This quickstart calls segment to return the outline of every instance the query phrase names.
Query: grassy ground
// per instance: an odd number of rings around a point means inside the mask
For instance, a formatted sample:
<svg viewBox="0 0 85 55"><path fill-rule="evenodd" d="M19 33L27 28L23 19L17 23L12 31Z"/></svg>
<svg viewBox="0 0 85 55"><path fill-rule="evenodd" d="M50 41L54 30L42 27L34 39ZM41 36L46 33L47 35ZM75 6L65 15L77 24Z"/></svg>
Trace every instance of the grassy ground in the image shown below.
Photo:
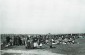
<svg viewBox="0 0 85 55"><path fill-rule="evenodd" d="M57 48L49 48L49 46L47 46L47 45L43 47L45 49L39 49L41 50L45 50L50 51L54 53L57 53L71 55L85 55L85 38L80 38L75 40L77 41L75 42L79 42L79 44L65 44L67 45L62 44L58 45L53 45ZM15 46L11 48L8 49L14 49L19 50L17 49L22 50L33 50L31 49L25 49L25 46L19 46L15 47ZM8 55L10 55L9 53ZM36 50L37 50L37 49L36 48Z"/></svg>
<svg viewBox="0 0 85 55"><path fill-rule="evenodd" d="M51 49L49 50L55 53L60 53L70 55L85 55L85 38L80 38L75 41L79 42L79 44L73 44L69 45L71 44L63 45L56 45L56 48Z"/></svg>

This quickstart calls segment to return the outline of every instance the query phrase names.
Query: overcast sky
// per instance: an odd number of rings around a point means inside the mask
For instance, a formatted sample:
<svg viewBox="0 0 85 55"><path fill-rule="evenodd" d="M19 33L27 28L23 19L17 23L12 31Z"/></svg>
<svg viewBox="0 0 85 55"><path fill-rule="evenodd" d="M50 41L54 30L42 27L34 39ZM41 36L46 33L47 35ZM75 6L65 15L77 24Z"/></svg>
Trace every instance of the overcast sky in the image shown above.
<svg viewBox="0 0 85 55"><path fill-rule="evenodd" d="M85 33L85 0L0 0L0 8L1 6L0 13L1 13L0 18L1 24L0 29L1 27L1 33L21 33L34 34L38 33L36 34L45 34L50 33L54 34L61 33Z"/></svg>

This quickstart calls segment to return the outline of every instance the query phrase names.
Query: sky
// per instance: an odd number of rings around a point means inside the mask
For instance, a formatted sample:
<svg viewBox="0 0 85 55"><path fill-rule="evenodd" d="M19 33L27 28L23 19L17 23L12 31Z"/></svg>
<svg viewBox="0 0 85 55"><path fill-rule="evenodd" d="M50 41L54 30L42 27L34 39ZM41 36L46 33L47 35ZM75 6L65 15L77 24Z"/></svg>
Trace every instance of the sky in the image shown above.
<svg viewBox="0 0 85 55"><path fill-rule="evenodd" d="M0 23L1 21L0 25L1 33L4 34L4 33L9 34L13 33L20 34L45 34L50 33L54 34L67 33L85 33L85 0L0 0Z"/></svg>

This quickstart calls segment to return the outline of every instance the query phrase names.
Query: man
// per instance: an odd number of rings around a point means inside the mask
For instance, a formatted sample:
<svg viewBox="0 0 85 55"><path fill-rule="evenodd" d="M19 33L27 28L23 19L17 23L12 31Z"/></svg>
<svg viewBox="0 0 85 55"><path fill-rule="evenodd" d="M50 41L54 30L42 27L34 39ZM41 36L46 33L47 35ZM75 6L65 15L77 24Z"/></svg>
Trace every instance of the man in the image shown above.
<svg viewBox="0 0 85 55"><path fill-rule="evenodd" d="M10 44L10 37L8 35L6 38L7 45L6 46L7 48Z"/></svg>
<svg viewBox="0 0 85 55"><path fill-rule="evenodd" d="M39 37L39 43L38 43L40 47L41 49L42 47L43 40L41 34Z"/></svg>
<svg viewBox="0 0 85 55"><path fill-rule="evenodd" d="M30 39L31 38L27 37L26 44L26 48L31 48Z"/></svg>
<svg viewBox="0 0 85 55"><path fill-rule="evenodd" d="M49 45L51 49L52 47L52 39L50 37L49 41Z"/></svg>
<svg viewBox="0 0 85 55"><path fill-rule="evenodd" d="M17 38L18 37L14 36L14 45L17 45Z"/></svg>
<svg viewBox="0 0 85 55"><path fill-rule="evenodd" d="M20 37L18 37L19 46L20 45L22 44L22 41Z"/></svg>
<svg viewBox="0 0 85 55"><path fill-rule="evenodd" d="M6 39L7 45L10 41L10 37L8 36L7 35Z"/></svg>

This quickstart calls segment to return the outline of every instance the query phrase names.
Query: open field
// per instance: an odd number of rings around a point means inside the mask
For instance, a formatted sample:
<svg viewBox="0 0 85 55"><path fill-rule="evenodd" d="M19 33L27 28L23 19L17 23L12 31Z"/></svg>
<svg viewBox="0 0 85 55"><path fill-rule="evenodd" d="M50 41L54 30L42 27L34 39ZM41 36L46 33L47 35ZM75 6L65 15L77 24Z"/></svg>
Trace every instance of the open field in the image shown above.
<svg viewBox="0 0 85 55"><path fill-rule="evenodd" d="M65 55L85 55L85 38L79 38L79 39L76 39L77 42L79 42L79 44L66 44L66 45L61 44L61 45L52 45L55 46L56 48L49 48L49 46L48 45L44 45L43 49L25 49L25 47L24 46L18 46L18 47L11 47L12 48L6 49L4 50L5 54L2 54L2 55L12 55L15 54L15 55L27 55L27 54L29 55L45 55L46 54L46 55L62 55L62 54L65 54ZM20 51L14 52L12 50L19 50L23 52L19 52ZM24 52L24 54L20 54ZM34 54L31 54L31 53L34 53ZM29 52L30 54L28 54ZM25 52L28 52L28 53ZM11 50L11 49L13 49ZM22 51L23 50L23 51ZM3 52L3 51L2 51ZM25 53L26 53L26 54ZM35 54L36 53L36 54Z"/></svg>
<svg viewBox="0 0 85 55"><path fill-rule="evenodd" d="M56 53L60 53L70 55L85 55L85 38L80 38L75 41L79 42L79 44L75 44L67 45L56 45L56 48L52 49L49 50L55 53L58 52Z"/></svg>

